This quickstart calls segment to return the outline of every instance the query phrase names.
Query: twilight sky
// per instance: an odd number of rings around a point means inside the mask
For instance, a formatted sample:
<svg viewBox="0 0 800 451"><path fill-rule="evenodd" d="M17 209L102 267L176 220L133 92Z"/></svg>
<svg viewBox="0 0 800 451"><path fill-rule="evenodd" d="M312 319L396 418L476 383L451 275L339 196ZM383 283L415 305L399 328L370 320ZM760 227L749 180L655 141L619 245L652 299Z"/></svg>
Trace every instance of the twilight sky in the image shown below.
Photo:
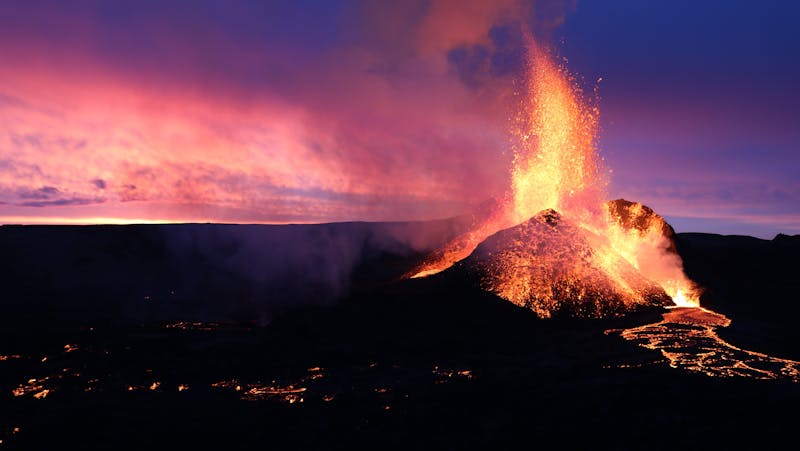
<svg viewBox="0 0 800 451"><path fill-rule="evenodd" d="M800 233L800 30L800 7L789 2L679 1L456 1L194 1L24 1L0 0L0 222L129 222L133 221L294 222L430 219L461 213L506 188L510 158L508 125L515 81L521 73L520 24L551 45L591 90L599 77L601 120L600 151L613 171L609 196L641 201L667 217L677 230L746 234L770 238L777 232Z"/></svg>

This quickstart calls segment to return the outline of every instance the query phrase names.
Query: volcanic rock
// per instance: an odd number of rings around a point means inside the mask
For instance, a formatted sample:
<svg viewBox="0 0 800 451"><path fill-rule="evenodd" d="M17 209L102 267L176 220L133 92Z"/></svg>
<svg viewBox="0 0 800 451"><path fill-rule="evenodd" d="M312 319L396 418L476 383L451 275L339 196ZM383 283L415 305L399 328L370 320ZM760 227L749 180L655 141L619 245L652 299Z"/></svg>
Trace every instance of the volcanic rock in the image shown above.
<svg viewBox="0 0 800 451"><path fill-rule="evenodd" d="M641 275L630 263L603 242L602 238L576 225L549 208L519 225L500 231L483 241L470 256L456 265L453 270L465 271L480 280L481 287L518 305L532 309L539 317L567 316L599 317L618 314L645 306L668 305L671 299L662 288ZM637 219L626 215L627 220L635 226Z"/></svg>
<svg viewBox="0 0 800 451"><path fill-rule="evenodd" d="M649 207L640 203L630 201L621 198L606 202L606 207L611 215L623 228L636 230L643 234L651 230L659 231L667 240L669 244L666 249L669 252L677 254L675 245L676 235L673 228L662 217L656 213Z"/></svg>

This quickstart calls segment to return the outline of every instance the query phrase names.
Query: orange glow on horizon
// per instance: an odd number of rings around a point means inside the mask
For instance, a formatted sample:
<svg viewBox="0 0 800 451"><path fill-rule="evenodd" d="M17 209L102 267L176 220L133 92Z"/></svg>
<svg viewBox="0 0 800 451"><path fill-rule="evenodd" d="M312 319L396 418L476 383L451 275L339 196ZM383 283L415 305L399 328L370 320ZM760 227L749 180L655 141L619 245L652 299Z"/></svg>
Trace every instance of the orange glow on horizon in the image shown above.
<svg viewBox="0 0 800 451"><path fill-rule="evenodd" d="M10 217L0 216L0 226L7 225L126 225L149 224L246 224L278 225L299 224L317 224L317 222L289 221L280 222L276 221L267 222L263 221L228 221L216 219L206 219L190 217L182 218L161 219L114 217L51 217L33 216L23 217L19 216L15 217Z"/></svg>
<svg viewBox="0 0 800 451"><path fill-rule="evenodd" d="M132 218L91 217L43 217L32 216L28 217L0 217L0 225L121 225L144 224L162 224L188 222L179 220L152 219ZM189 222L199 222L197 221L187 221Z"/></svg>

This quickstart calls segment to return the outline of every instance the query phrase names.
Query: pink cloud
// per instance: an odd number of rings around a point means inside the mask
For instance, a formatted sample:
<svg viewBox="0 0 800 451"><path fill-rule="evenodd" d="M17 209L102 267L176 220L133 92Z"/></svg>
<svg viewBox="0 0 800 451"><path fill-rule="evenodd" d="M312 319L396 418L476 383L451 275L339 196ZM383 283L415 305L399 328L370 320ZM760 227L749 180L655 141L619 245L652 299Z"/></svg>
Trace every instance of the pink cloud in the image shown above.
<svg viewBox="0 0 800 451"><path fill-rule="evenodd" d="M53 52L35 43L26 49L0 53L0 73L5 101L0 106L2 117L0 184L0 216L10 204L20 209L26 203L14 193L52 185L67 196L49 202L65 202L67 198L84 199L119 215L119 208L138 201L138 214L149 215L141 205L161 203L185 210L198 205L217 205L220 212L243 210L262 221L287 217L312 220L372 219L418 219L452 215L502 189L505 166L502 103L485 101L458 82L453 73L418 60L406 68L411 73L391 74L372 72L376 56L356 49L342 49L325 56L278 92L256 86L207 85L216 89L202 90L191 78L184 87L175 80L151 76L152 68L129 74L80 47ZM27 64L4 64L21 51L47 56ZM27 215L49 214L42 208Z"/></svg>

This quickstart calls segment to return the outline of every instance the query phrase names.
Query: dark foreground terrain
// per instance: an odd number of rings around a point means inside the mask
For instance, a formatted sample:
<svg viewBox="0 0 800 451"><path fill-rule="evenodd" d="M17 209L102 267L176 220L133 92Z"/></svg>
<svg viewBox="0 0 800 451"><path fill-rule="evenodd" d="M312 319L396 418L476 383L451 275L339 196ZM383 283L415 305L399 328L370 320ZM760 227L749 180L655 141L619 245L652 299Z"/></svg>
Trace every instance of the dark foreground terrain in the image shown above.
<svg viewBox="0 0 800 451"><path fill-rule="evenodd" d="M289 233L288 229L227 226L138 226L115 228L0 227L3 283L0 354L0 449L184 449L216 447L222 449L406 448L443 449L485 448L725 449L794 443L800 398L800 383L742 377L720 378L669 367L660 352L642 348L607 330L658 322L662 310L644 311L617 319L542 319L474 287L455 271L424 279L397 282L397 278L434 244L456 233L463 224L443 222L428 230L425 240L411 242L421 231L377 225L306 226ZM738 346L800 360L800 345L795 324L798 310L798 236L770 240L681 233L676 242L690 276L706 288L703 304L731 317L733 325L718 332Z"/></svg>

